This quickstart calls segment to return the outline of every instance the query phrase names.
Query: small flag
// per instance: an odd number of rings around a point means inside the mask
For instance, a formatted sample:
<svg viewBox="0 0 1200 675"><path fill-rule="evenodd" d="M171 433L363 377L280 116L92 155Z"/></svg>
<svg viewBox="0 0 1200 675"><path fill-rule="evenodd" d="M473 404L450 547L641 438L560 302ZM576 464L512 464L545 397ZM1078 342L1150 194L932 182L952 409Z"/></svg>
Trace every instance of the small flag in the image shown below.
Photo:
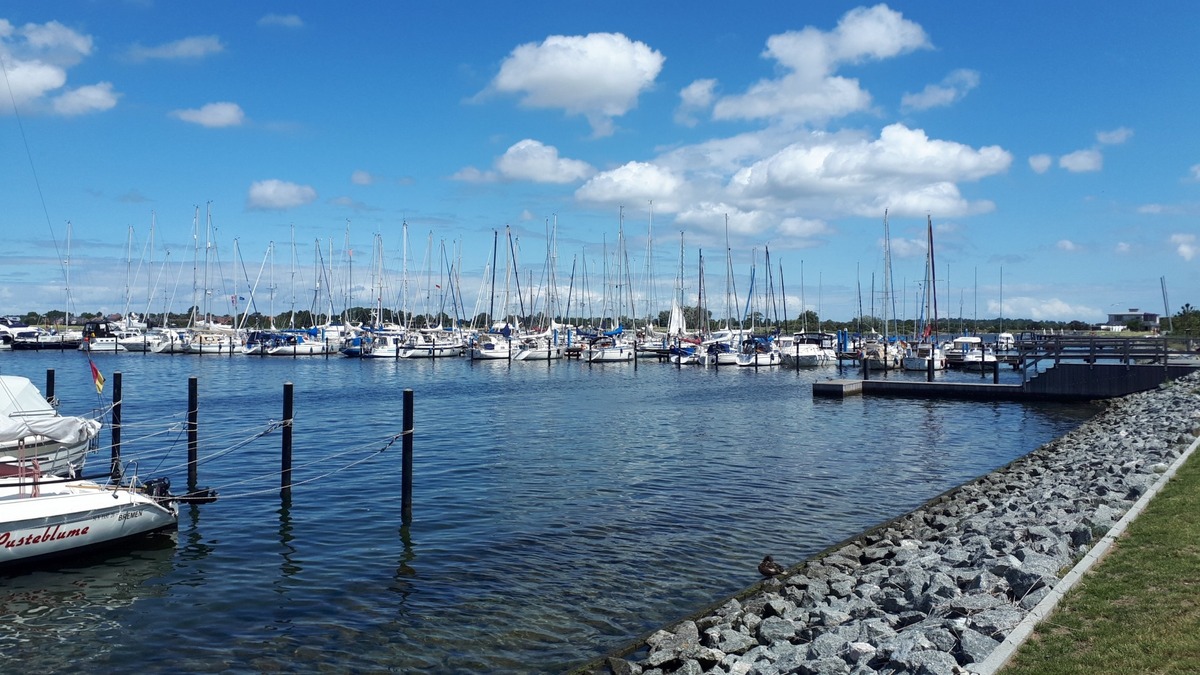
<svg viewBox="0 0 1200 675"><path fill-rule="evenodd" d="M94 362L89 361L96 390L98 395L102 394L105 383L105 379L97 367Z"/></svg>

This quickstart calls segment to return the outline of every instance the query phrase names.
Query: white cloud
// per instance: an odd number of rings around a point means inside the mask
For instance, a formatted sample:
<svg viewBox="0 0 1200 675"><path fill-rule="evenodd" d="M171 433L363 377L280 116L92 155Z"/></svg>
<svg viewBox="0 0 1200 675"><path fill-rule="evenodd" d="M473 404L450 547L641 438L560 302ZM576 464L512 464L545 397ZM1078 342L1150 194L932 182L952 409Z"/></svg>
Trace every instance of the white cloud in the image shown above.
<svg viewBox="0 0 1200 675"><path fill-rule="evenodd" d="M313 202L317 197L317 191L310 186L302 185L276 179L270 179L254 182L250 187L247 198L247 208L251 210L283 210L305 205Z"/></svg>
<svg viewBox="0 0 1200 675"><path fill-rule="evenodd" d="M502 180L562 184L579 181L591 176L595 171L587 162L559 157L557 148L532 139L525 139L512 145L494 162L494 170L482 171L474 167L467 167L455 173L451 178L463 182L478 183L498 182Z"/></svg>
<svg viewBox="0 0 1200 675"><path fill-rule="evenodd" d="M113 108L119 95L113 91L111 83L103 82L52 95L62 89L68 82L67 70L80 63L94 51L92 37L73 30L56 21L40 24L28 23L18 28L6 20L0 18L0 55L5 58L6 81L5 90L19 110L75 115ZM0 106L1 115L11 111L12 106Z"/></svg>
<svg viewBox="0 0 1200 675"><path fill-rule="evenodd" d="M1195 164L1189 168L1189 173L1186 179L1191 182L1200 182L1200 164Z"/></svg>
<svg viewBox="0 0 1200 675"><path fill-rule="evenodd" d="M1059 321L1086 320L1090 317L1100 317L1105 315L1099 309L1081 305L1073 305L1065 301L1055 298L1038 298L1023 296L1009 298L1005 297L1002 308L997 301L988 301L988 312L999 315L1001 308L1005 317L1026 318L1036 320Z"/></svg>
<svg viewBox="0 0 1200 675"><path fill-rule="evenodd" d="M16 36L24 40L15 44L12 56L18 59L29 58L65 67L76 65L85 57L92 53L93 41L91 37L77 32L56 21L51 21L44 24L27 23L19 29L14 29L5 21L9 28L5 37Z"/></svg>
<svg viewBox="0 0 1200 675"><path fill-rule="evenodd" d="M468 166L454 173L451 177L452 180L469 183L487 183L499 181L499 175L494 171L482 171L472 166Z"/></svg>
<svg viewBox="0 0 1200 675"><path fill-rule="evenodd" d="M300 28L304 26L303 22L299 16L293 14L283 15L271 13L264 16L259 19L257 23L261 26L274 26L288 28Z"/></svg>
<svg viewBox="0 0 1200 675"><path fill-rule="evenodd" d="M1081 250L1078 244L1066 239L1057 241L1056 247L1060 250L1070 252Z"/></svg>
<svg viewBox="0 0 1200 675"><path fill-rule="evenodd" d="M193 59L198 59L224 51L224 46L218 36L211 35L207 36L194 36L152 47L148 47L136 44L131 47L128 52L128 57L135 61Z"/></svg>
<svg viewBox="0 0 1200 675"><path fill-rule="evenodd" d="M684 185L683 179L669 170L653 164L641 162L630 162L620 167L595 175L575 192L576 199L587 202L611 204L626 204L654 202L657 210L672 212L678 211L678 193Z"/></svg>
<svg viewBox="0 0 1200 675"><path fill-rule="evenodd" d="M653 84L665 60L664 56L644 43L631 40L621 33L593 33L585 36L551 35L540 43L526 43L515 48L501 65L499 72L489 85L491 90L521 95L520 105L531 108L559 108L572 115L581 115L587 118L596 137L610 135L613 130L612 118L623 115L636 106L638 96Z"/></svg>
<svg viewBox="0 0 1200 675"><path fill-rule="evenodd" d="M1076 151L1060 157L1058 162L1060 167L1072 173L1090 172L1101 171L1103 164L1103 156L1099 151L1092 149Z"/></svg>
<svg viewBox="0 0 1200 675"><path fill-rule="evenodd" d="M1029 165L1033 171L1039 174L1043 174L1049 169L1053 162L1053 158L1049 155L1045 154L1038 154L1030 157L1028 161Z"/></svg>
<svg viewBox="0 0 1200 675"><path fill-rule="evenodd" d="M996 146L986 146L977 150L958 143L927 138L923 131L910 129L899 123L883 128L878 140L821 134L814 134L736 172L729 181L730 193L745 199L768 199L779 203L804 197L825 201L835 200L842 211L863 215L880 213L889 206L899 215L923 215L932 211L946 217L990 210L993 206L988 202L971 203L962 198L956 182L971 181L1006 171L1013 160L1010 153Z"/></svg>
<svg viewBox="0 0 1200 675"><path fill-rule="evenodd" d="M211 128L238 126L244 122L245 117L244 112L238 104L230 102L219 102L207 104L198 109L186 109L171 111L169 115L184 121Z"/></svg>
<svg viewBox="0 0 1200 675"><path fill-rule="evenodd" d="M1175 247L1177 253L1186 261L1191 261L1200 249L1197 244L1197 239L1196 235L1190 234L1173 234L1169 239L1170 243Z"/></svg>
<svg viewBox="0 0 1200 675"><path fill-rule="evenodd" d="M53 100L53 108L55 112L67 116L72 116L107 110L115 107L120 94L114 92L112 83L102 82L95 85L84 86L64 93Z"/></svg>
<svg viewBox="0 0 1200 675"><path fill-rule="evenodd" d="M868 108L871 96L860 87L858 81L834 75L839 66L871 60L881 60L930 46L924 29L882 4L871 8L856 8L843 15L835 29L827 33L811 27L772 36L768 39L764 57L776 61L785 74L777 79L760 80L742 94L725 97L716 102L712 116L717 119L775 119L798 123L830 119Z"/></svg>
<svg viewBox="0 0 1200 675"><path fill-rule="evenodd" d="M367 171L361 170L355 170L351 176L351 180L354 184L361 185L369 185L375 182L375 177Z"/></svg>
<svg viewBox="0 0 1200 675"><path fill-rule="evenodd" d="M1096 138L1099 143L1107 145L1114 145L1123 143L1133 136L1133 130L1126 127L1120 127L1110 131L1098 132Z"/></svg>
<svg viewBox="0 0 1200 675"><path fill-rule="evenodd" d="M594 173L594 169L586 162L560 157L556 148L531 139L524 139L510 147L496 162L496 168L503 177L510 180L525 180L538 183L550 183L565 184L585 179Z"/></svg>
<svg viewBox="0 0 1200 675"><path fill-rule="evenodd" d="M904 259L925 258L927 253L927 243L926 239L917 239L891 238L889 241L889 247L891 255L898 259ZM884 243L882 238L879 242L879 249L883 251Z"/></svg>
<svg viewBox="0 0 1200 675"><path fill-rule="evenodd" d="M1118 242L1114 248L1114 252L1121 254L1127 254L1132 250L1132 246L1126 242Z"/></svg>
<svg viewBox="0 0 1200 675"><path fill-rule="evenodd" d="M901 101L901 110L906 111L919 111L937 107L947 106L962 99L970 91L979 85L980 77L977 71L966 69L960 69L952 72L938 84L927 85L921 92L913 94L904 94Z"/></svg>
<svg viewBox="0 0 1200 675"><path fill-rule="evenodd" d="M809 219L797 217L789 217L783 219L777 229L782 235L806 239L810 239L832 234L834 231L828 224L821 220Z"/></svg>
<svg viewBox="0 0 1200 675"><path fill-rule="evenodd" d="M675 113L675 121L680 124L691 127L698 123L695 114L710 107L714 98L714 92L717 81L713 79L701 79L693 82L679 92L680 104Z"/></svg>

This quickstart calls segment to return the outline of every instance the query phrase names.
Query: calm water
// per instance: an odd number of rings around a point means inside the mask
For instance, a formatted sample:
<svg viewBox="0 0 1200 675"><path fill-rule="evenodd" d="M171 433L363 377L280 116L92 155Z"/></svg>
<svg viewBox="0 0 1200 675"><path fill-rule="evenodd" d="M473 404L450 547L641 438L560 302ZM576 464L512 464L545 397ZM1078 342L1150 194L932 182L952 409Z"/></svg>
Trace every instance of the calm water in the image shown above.
<svg viewBox="0 0 1200 675"><path fill-rule="evenodd" d="M124 374L124 457L138 456L142 476L170 475L178 492L185 482L187 376L199 377L201 449L200 484L220 489L219 502L183 508L178 531L149 540L135 550L83 560L49 570L0 578L0 668L57 669L84 662L101 671L137 665L192 671L338 670L557 671L593 658L758 581L756 564L766 552L788 565L1011 460L1078 425L1095 411L1090 407L868 398L812 400L811 382L836 375L836 368L805 371L683 368L660 364L506 363L172 356L123 354L95 357L111 386L113 370ZM64 414L83 414L98 404L85 357L79 353L0 353L0 373L26 376L42 387L51 367ZM400 431L404 388L416 391L414 522L400 527L400 443L385 449L388 437ZM295 488L290 503L280 502L278 432L244 443L281 414L283 381L295 382ZM978 373L945 376L978 382Z"/></svg>

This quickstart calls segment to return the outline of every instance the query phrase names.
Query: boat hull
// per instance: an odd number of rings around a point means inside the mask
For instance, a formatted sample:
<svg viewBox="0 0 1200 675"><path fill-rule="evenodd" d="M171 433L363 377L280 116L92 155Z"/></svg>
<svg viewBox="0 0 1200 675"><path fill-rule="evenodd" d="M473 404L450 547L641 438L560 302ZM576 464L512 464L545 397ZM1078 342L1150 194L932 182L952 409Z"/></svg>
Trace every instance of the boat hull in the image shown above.
<svg viewBox="0 0 1200 675"><path fill-rule="evenodd" d="M0 569L27 565L33 562L77 553L81 550L111 546L126 540L177 526L177 512L172 502L161 503L142 493L124 488L108 488L89 481L71 483L37 486L37 491L28 483L21 489L6 486L0 494Z"/></svg>

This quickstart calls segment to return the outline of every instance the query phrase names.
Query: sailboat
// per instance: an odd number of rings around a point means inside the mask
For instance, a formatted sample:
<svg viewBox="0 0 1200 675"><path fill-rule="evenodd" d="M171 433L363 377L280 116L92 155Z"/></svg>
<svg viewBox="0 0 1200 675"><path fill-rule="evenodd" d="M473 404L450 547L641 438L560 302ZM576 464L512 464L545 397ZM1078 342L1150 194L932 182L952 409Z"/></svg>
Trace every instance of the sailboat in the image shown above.
<svg viewBox="0 0 1200 675"><path fill-rule="evenodd" d="M937 335L937 318L936 285L931 217L927 217L927 251L925 271L923 305L918 322L918 334L913 344L909 346L902 361L902 366L905 370L926 371L932 366L932 370L941 370L946 368L946 360Z"/></svg>
<svg viewBox="0 0 1200 675"><path fill-rule="evenodd" d="M883 334L872 336L863 340L860 359L862 368L868 370L887 370L897 368L900 364L902 355L898 347L893 341L894 335L889 324L895 315L892 298L890 246L890 228L886 209L884 219L884 277L883 300Z"/></svg>

